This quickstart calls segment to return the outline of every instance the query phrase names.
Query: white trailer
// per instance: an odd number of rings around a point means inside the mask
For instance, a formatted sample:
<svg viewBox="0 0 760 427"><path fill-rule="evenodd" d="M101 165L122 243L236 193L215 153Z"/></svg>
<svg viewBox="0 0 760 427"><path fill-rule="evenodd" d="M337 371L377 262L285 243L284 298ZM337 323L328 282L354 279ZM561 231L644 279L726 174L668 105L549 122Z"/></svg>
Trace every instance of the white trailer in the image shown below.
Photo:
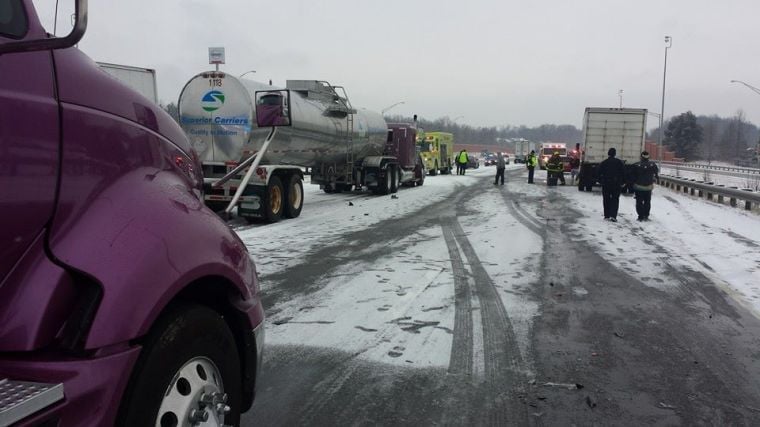
<svg viewBox="0 0 760 427"><path fill-rule="evenodd" d="M158 105L158 101L156 78L156 74L155 70L151 69L108 63L98 62L98 66L112 76L134 90L135 90Z"/></svg>
<svg viewBox="0 0 760 427"><path fill-rule="evenodd" d="M621 108L590 108L585 109L581 150L581 162L578 183L579 190L591 191L593 185L597 184L597 168L600 162L606 159L609 148L615 148L617 153L616 157L626 163L627 169L638 160L645 145L647 109Z"/></svg>

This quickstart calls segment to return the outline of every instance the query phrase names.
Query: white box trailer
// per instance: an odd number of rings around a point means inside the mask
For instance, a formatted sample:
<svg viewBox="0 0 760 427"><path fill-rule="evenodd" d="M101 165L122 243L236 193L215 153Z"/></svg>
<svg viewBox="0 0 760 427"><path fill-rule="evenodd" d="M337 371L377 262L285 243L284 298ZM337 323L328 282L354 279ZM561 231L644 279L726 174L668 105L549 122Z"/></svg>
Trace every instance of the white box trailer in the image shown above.
<svg viewBox="0 0 760 427"><path fill-rule="evenodd" d="M647 110L630 108L594 108L590 107L585 109L581 149L582 154L578 184L579 190L590 191L593 185L597 184L597 168L600 162L607 159L609 148L615 148L617 153L616 157L626 163L627 169L633 164L638 161L645 144Z"/></svg>
<svg viewBox="0 0 760 427"><path fill-rule="evenodd" d="M158 105L156 77L156 70L150 69L109 63L97 62L98 66L105 71L126 85L135 90Z"/></svg>

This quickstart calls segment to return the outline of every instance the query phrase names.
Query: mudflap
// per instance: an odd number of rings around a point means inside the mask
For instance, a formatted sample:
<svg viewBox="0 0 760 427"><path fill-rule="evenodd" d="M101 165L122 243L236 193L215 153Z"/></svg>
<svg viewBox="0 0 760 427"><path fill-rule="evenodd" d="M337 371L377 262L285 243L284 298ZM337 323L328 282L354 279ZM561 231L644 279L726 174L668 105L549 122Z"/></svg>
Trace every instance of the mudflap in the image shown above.
<svg viewBox="0 0 760 427"><path fill-rule="evenodd" d="M266 202L266 187L260 186L248 185L242 195L238 204L238 216L250 221L255 220L263 220L265 217L264 207Z"/></svg>

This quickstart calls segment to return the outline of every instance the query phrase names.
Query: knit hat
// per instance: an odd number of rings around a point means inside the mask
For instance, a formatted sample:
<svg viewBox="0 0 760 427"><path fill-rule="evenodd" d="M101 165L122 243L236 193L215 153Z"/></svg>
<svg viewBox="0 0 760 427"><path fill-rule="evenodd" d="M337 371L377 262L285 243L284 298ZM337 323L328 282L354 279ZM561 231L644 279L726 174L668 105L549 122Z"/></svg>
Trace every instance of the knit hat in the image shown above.
<svg viewBox="0 0 760 427"><path fill-rule="evenodd" d="M646 151L645 151L641 153L641 158L644 159L649 159L649 153Z"/></svg>
<svg viewBox="0 0 760 427"><path fill-rule="evenodd" d="M616 149L613 147L608 150L608 155L614 157L616 154Z"/></svg>

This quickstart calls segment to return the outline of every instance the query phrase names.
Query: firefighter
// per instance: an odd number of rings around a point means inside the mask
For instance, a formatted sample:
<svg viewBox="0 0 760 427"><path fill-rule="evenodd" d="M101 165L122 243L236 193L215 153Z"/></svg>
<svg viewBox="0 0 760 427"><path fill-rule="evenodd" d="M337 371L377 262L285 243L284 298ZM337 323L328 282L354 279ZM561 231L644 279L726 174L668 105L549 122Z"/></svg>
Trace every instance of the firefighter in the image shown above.
<svg viewBox="0 0 760 427"><path fill-rule="evenodd" d="M501 185L504 185L505 161L503 154L500 151L497 155L496 166L496 174L495 178L494 185L498 184L499 179L501 179Z"/></svg>
<svg viewBox="0 0 760 427"><path fill-rule="evenodd" d="M526 166L528 170L528 183L534 183L534 170L536 166L538 161L534 150L531 151L527 158L526 162Z"/></svg>
<svg viewBox="0 0 760 427"><path fill-rule="evenodd" d="M456 160L457 162L457 175L465 175L465 170L466 170L469 159L466 149L462 149L457 156Z"/></svg>
<svg viewBox="0 0 760 427"><path fill-rule="evenodd" d="M633 171L634 182L633 185L636 201L636 208L638 216L638 221L648 221L651 207L651 197L654 186L654 182L658 179L658 168L656 164L649 161L649 153L645 151L641 153L641 158L640 162L634 164Z"/></svg>
<svg viewBox="0 0 760 427"><path fill-rule="evenodd" d="M552 178L559 179L559 180L563 186L566 185L564 175L564 166L558 151L555 151L552 156L548 161L546 167L548 176L547 185Z"/></svg>
<svg viewBox="0 0 760 427"><path fill-rule="evenodd" d="M616 158L616 149L613 147L608 150L608 159L601 162L598 168L598 180L602 186L602 191L604 215L604 219L617 223L616 217L618 212L621 189L625 184L625 171L624 164L621 160Z"/></svg>

